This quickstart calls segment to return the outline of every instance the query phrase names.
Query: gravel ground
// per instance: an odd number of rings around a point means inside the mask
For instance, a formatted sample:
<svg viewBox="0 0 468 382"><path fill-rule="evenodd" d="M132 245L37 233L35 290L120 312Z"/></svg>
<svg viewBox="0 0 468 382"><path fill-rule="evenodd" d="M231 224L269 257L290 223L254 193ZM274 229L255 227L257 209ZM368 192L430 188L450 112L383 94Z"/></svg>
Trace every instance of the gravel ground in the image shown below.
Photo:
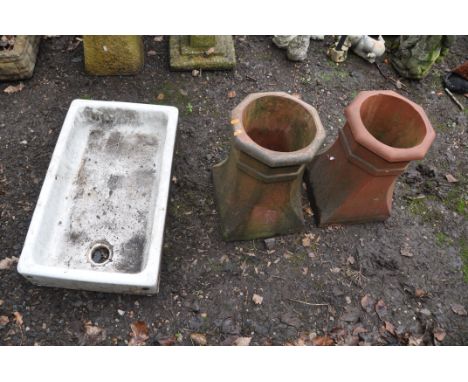
<svg viewBox="0 0 468 382"><path fill-rule="evenodd" d="M168 39L144 38L147 55L143 72L133 77L90 77L83 72L82 47L72 35L43 40L33 78L17 93L7 94L2 91L12 83L0 83L0 258L5 269L0 270L0 345L142 344L153 345L229 344L272 345L295 344L468 345L468 287L468 260L466 115L444 94L441 80L446 70L464 61L468 52L468 36L460 36L444 62L436 64L430 75L420 82L403 81L402 89L380 74L376 67L351 54L346 62L337 66L327 60L325 53L332 37L312 42L305 63L293 63L264 36L235 36L237 68L230 72L203 72L200 77L169 70ZM361 90L392 89L420 104L426 111L438 135L426 159L410 165L407 172L397 180L391 218L384 223L337 226L321 229L314 225L304 190L305 232L276 238L270 250L262 240L226 243L221 240L211 181L211 167L226 157L229 150L229 111L251 92L281 90L298 94L317 109L328 135L325 145L333 141L344 122L343 109ZM6 259L19 256L48 164L70 102L77 98L167 104L179 107L180 116L166 229L159 294L149 297L95 293L33 286L16 272L14 261L9 268ZM399 78L390 66L380 62L382 72L395 80ZM447 173L459 181L447 182ZM459 100L467 107L467 99L459 96Z"/></svg>

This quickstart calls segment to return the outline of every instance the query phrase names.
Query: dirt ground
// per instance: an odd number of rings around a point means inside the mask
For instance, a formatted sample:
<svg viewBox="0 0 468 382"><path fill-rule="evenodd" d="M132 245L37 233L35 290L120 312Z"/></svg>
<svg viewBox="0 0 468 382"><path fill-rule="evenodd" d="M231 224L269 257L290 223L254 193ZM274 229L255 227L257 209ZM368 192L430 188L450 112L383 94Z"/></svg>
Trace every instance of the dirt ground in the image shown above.
<svg viewBox="0 0 468 382"><path fill-rule="evenodd" d="M337 66L326 59L325 50L333 38L312 42L305 63L289 63L284 52L272 45L270 37L235 36L237 63L235 71L202 73L201 77L169 70L168 41L145 37L145 50L156 52L146 56L144 71L133 77L92 77L84 74L82 45L74 46L74 36L43 39L33 79L24 81L24 90L10 95L2 92L10 83L0 83L0 261L13 256L19 257L29 224L63 120L71 101L77 98L177 105L180 113L171 192L165 230L165 240L159 294L150 297L96 293L33 286L16 272L16 265L0 271L0 345L70 345L77 344L128 345L132 331L148 328L139 341L148 345L171 344L191 345L206 339L209 345L232 344L250 340L251 345L313 344L468 345L468 310L467 139L467 116L444 94L441 80L445 71L467 60L468 36L460 37L444 61L435 65L430 75L419 83L403 80L401 89L380 74L376 67L351 54L346 62ZM383 223L316 228L304 192L305 232L276 238L273 248L268 251L263 240L227 243L221 240L211 177L211 167L226 157L229 150L229 111L251 92L281 90L298 94L317 109L328 135L326 145L334 140L344 122L343 109L361 90L392 89L420 104L426 111L438 135L425 160L412 163L396 184L392 217ZM384 75L399 78L389 65L379 63ZM254 294L264 298L260 305L253 302ZM451 174L459 182L448 183L446 175ZM468 99L458 95L459 100L468 108ZM227 97L234 90L236 97Z"/></svg>

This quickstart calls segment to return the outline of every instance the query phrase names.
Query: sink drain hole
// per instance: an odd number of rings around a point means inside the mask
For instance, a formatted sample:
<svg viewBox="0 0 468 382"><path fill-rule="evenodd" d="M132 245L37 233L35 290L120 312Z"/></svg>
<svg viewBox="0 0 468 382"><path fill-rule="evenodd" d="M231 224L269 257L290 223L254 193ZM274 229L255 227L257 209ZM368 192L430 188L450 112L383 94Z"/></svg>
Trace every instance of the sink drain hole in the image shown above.
<svg viewBox="0 0 468 382"><path fill-rule="evenodd" d="M91 262L98 265L102 265L106 263L110 260L112 253L111 247L108 244L100 242L93 245L89 253L89 258Z"/></svg>

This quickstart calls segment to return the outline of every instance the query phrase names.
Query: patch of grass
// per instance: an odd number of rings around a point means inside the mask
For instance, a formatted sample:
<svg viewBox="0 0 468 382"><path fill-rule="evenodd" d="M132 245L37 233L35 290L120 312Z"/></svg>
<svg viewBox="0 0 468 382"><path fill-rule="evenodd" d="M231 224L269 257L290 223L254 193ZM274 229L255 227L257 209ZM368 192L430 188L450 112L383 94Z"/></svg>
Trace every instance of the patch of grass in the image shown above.
<svg viewBox="0 0 468 382"><path fill-rule="evenodd" d="M463 270L464 280L467 284L468 282L468 242L462 239L460 243L460 256L462 260L463 264Z"/></svg>
<svg viewBox="0 0 468 382"><path fill-rule="evenodd" d="M167 81L160 85L156 90L153 101L154 103L175 106L179 108L179 110L185 111L186 110L185 106L188 100L188 96L183 94L173 83ZM164 96L163 100L158 100L157 97L161 92Z"/></svg>
<svg viewBox="0 0 468 382"><path fill-rule="evenodd" d="M466 194L464 191L465 184L462 180L459 185L455 186L452 190L450 190L443 202L447 208L465 217L468 216L468 199Z"/></svg>
<svg viewBox="0 0 468 382"><path fill-rule="evenodd" d="M443 247L449 244L453 243L453 240L447 235L442 232L438 232L435 236L437 245L441 247Z"/></svg>
<svg viewBox="0 0 468 382"><path fill-rule="evenodd" d="M436 125L436 130L443 132L448 131L449 129L449 127L447 123L441 123Z"/></svg>
<svg viewBox="0 0 468 382"><path fill-rule="evenodd" d="M412 214L420 216L424 215L426 213L427 209L426 203L424 199L412 199L409 203L409 210Z"/></svg>
<svg viewBox="0 0 468 382"><path fill-rule="evenodd" d="M304 85L308 85L312 84L312 82L313 80L311 76L303 76L302 78L301 76L300 83Z"/></svg>
<svg viewBox="0 0 468 382"><path fill-rule="evenodd" d="M329 60L327 61L335 76L341 79L345 79L345 78L349 77L349 72L348 72L342 68L342 66L333 62Z"/></svg>
<svg viewBox="0 0 468 382"><path fill-rule="evenodd" d="M300 251L300 252L292 254L292 255L287 261L296 266L302 266L306 264L308 256L308 254L302 251Z"/></svg>
<svg viewBox="0 0 468 382"><path fill-rule="evenodd" d="M193 107L191 103L189 101L186 106L186 109L188 113L192 113L193 111Z"/></svg>
<svg viewBox="0 0 468 382"><path fill-rule="evenodd" d="M433 208L433 206L428 205L428 199L433 197L427 197L422 199L413 199L410 201L408 206L409 210L413 215L420 216L423 222L435 224L433 223L441 222L443 217L441 213L437 210Z"/></svg>
<svg viewBox="0 0 468 382"><path fill-rule="evenodd" d="M323 72L318 72L317 71L316 76L319 82L324 83L328 83L334 80L334 76L332 72L326 71L321 71Z"/></svg>

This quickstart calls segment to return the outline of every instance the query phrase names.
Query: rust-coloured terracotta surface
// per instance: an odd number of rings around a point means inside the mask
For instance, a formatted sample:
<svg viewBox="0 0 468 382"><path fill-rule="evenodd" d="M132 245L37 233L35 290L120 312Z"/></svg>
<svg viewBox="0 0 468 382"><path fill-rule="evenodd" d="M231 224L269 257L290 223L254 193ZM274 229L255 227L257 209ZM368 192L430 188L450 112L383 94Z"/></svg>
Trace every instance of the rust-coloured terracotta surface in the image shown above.
<svg viewBox="0 0 468 382"><path fill-rule="evenodd" d="M308 104L282 92L253 93L245 98L231 113L231 123L233 127L233 133L230 153L227 159L213 167L213 175L218 211L220 215L222 235L225 240L247 240L300 231L304 225L301 201L301 185L305 165L310 162L325 138L325 133L316 110Z"/></svg>
<svg viewBox="0 0 468 382"><path fill-rule="evenodd" d="M307 168L306 181L311 202L320 226L331 224L355 223L384 220L390 216L394 186L397 178L404 171L411 160L423 159L435 138L435 133L424 111L420 106L392 91L365 91L360 93L345 110L346 122L337 139L326 151L318 155Z"/></svg>

